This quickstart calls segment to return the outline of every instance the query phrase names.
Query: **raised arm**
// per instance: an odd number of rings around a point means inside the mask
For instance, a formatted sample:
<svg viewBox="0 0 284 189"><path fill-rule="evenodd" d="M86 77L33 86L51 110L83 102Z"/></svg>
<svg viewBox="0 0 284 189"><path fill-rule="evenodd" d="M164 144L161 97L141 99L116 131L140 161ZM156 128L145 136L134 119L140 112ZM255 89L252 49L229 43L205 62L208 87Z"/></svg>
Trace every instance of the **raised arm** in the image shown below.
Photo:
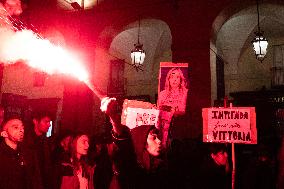
<svg viewBox="0 0 284 189"><path fill-rule="evenodd" d="M121 124L121 116L119 110L118 104L115 98L112 98L106 97L101 100L101 108L100 106L101 111L107 114L110 118L111 123L113 127L113 132L117 135L119 136L123 134L123 128L124 128Z"/></svg>

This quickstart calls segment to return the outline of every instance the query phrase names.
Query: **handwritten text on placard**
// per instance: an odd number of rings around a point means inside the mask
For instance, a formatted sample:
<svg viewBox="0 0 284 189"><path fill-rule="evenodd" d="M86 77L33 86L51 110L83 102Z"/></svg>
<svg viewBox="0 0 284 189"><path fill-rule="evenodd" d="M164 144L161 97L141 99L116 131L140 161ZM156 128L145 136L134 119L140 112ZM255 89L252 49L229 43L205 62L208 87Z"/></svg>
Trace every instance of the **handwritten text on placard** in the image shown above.
<svg viewBox="0 0 284 189"><path fill-rule="evenodd" d="M156 125L158 120L159 112L159 110L153 109L132 108L131 108L129 106L127 109L126 124L130 129L143 125Z"/></svg>
<svg viewBox="0 0 284 189"><path fill-rule="evenodd" d="M239 143L255 143L256 141L255 135L256 129L254 128L255 124L255 120L254 111L250 108L208 108L203 110L203 117L204 121L203 128L204 126L203 133L204 135L203 140L207 142L218 142Z"/></svg>

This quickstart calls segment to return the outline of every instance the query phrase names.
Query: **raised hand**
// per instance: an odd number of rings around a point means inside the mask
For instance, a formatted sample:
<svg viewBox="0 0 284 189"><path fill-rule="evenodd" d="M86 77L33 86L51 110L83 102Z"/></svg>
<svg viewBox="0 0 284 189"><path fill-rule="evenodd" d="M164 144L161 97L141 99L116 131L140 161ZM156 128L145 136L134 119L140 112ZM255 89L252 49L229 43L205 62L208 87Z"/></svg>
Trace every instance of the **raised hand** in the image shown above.
<svg viewBox="0 0 284 189"><path fill-rule="evenodd" d="M116 98L115 98L106 97L102 99L101 102L101 108L100 106L101 111L105 113L111 117L113 115L118 113L118 104L116 100Z"/></svg>
<svg viewBox="0 0 284 189"><path fill-rule="evenodd" d="M110 117L110 121L111 121L113 127L113 131L118 134L120 134L122 132L121 119L118 104L115 98L112 98L106 97L101 100L101 108L100 106L101 111L105 113Z"/></svg>

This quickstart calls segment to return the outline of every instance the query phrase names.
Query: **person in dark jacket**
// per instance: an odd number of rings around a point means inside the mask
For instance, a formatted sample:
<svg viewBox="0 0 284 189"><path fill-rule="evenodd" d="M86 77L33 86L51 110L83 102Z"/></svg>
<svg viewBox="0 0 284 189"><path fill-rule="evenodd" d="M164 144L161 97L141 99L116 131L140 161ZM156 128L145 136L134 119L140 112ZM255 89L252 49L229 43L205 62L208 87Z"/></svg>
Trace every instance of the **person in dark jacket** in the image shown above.
<svg viewBox="0 0 284 189"><path fill-rule="evenodd" d="M164 159L162 157L162 146L161 141L158 137L158 130L153 126L147 125L143 125L135 128L130 131L127 127L121 124L120 115L118 111L118 106L116 100L113 98L104 98L102 102L101 110L107 114L110 118L113 128L112 132L115 146L115 149L112 156L112 160L114 161L116 175L119 183L119 188L153 188L157 189L162 188L170 188L167 169Z"/></svg>
<svg viewBox="0 0 284 189"><path fill-rule="evenodd" d="M53 188L52 184L54 183L52 180L53 165L51 159L54 146L52 137L46 137L46 134L50 126L51 117L47 111L34 111L32 115L32 123L27 125L27 129L26 130L23 144L24 150L27 155L27 161L33 165L32 172L34 180L35 188L42 189L42 188L47 189L51 189Z"/></svg>
<svg viewBox="0 0 284 189"><path fill-rule="evenodd" d="M63 132L58 136L57 136L55 141L54 144L54 148L52 152L52 163L54 164L57 162L61 161L61 159L65 159L70 157L70 145L74 134L71 131L67 130Z"/></svg>
<svg viewBox="0 0 284 189"><path fill-rule="evenodd" d="M23 141L24 135L24 126L20 118L12 117L14 118L9 118L3 122L1 129L1 135L4 139L1 141L0 146L0 189L30 189L27 173L27 166L23 154L19 145Z"/></svg>
<svg viewBox="0 0 284 189"><path fill-rule="evenodd" d="M232 187L231 180L231 176L230 163L229 165L227 150L225 144L213 143L209 145L209 153L202 163L200 171L199 188L204 189L218 188L219 189L229 189Z"/></svg>
<svg viewBox="0 0 284 189"><path fill-rule="evenodd" d="M61 163L64 162L68 161L69 163L71 156L70 147L73 137L74 137L72 132L70 131L64 131L63 133L58 136L57 136L54 149L52 153L52 163L54 168L53 175L54 176L52 180L53 182L54 189L56 189L60 188L61 180L62 179L61 177L63 174L61 169ZM72 175L72 170L71 173Z"/></svg>
<svg viewBox="0 0 284 189"><path fill-rule="evenodd" d="M241 188L244 189L276 189L277 174L276 169L275 161L273 157L272 153L267 145L263 144L257 144L255 156L249 162L248 166L246 166L246 169L243 174L242 184Z"/></svg>

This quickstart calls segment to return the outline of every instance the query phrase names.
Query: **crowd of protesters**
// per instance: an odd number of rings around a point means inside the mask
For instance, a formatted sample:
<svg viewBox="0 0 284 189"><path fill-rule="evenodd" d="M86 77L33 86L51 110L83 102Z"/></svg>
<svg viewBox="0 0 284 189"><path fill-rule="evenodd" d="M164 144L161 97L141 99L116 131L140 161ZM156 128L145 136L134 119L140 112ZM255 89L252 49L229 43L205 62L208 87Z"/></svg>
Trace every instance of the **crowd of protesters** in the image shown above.
<svg viewBox="0 0 284 189"><path fill-rule="evenodd" d="M206 189L213 188L223 189L232 188L232 166L228 146L224 144L206 144L188 139L179 140L173 138L174 133L170 128L181 127L185 123L179 118L174 118L165 135L156 127L149 125L142 125L131 130L127 127L121 124L120 113L115 99L107 98L102 101L102 110L109 118L112 129L111 133L112 137L112 143L94 144L88 134L75 131L68 131L60 133L56 138L45 136L50 126L51 117L47 112L35 111L29 123L24 122L22 117L16 116L4 116L4 108L0 107L0 130L1 134L0 141L0 189L138 189L147 188L160 189L175 188L179 189L190 188ZM234 181L236 188L261 189L283 189L284 151L284 143L280 148L278 157L274 156L267 147L260 144L256 148L254 157L247 160L247 164L242 169L243 177L237 177ZM179 105L185 106L187 90L185 86L178 83L182 74L179 70L174 69L167 77L172 87L165 87L170 90L162 92L163 99L159 99L159 106L164 107L177 98L183 100L175 102L175 106L169 109L179 112L186 110ZM21 0L0 0L0 13L3 15L16 16L22 13ZM179 90L174 91L174 84Z"/></svg>
<svg viewBox="0 0 284 189"><path fill-rule="evenodd" d="M6 189L106 189L175 188L199 188L203 189L212 188L228 189L232 187L232 164L230 160L230 151L227 144L199 143L183 140L172 140L166 150L162 144L160 139L160 132L155 126L144 125L131 129L121 124L120 115L118 111L116 99L109 99L102 101L103 112L107 115L112 126L112 143L92 144L92 138L85 133L73 131L66 131L52 137L46 137L51 118L46 112L33 112L31 123L24 123L21 117L15 116L5 117L1 125L0 162L0 189ZM277 169L276 157L273 157L266 145L257 145L254 158L248 160L246 169L242 170L243 177L236 177L236 188L264 188L277 188L277 173L282 174L281 169ZM279 189L282 179L278 179L279 183Z"/></svg>

